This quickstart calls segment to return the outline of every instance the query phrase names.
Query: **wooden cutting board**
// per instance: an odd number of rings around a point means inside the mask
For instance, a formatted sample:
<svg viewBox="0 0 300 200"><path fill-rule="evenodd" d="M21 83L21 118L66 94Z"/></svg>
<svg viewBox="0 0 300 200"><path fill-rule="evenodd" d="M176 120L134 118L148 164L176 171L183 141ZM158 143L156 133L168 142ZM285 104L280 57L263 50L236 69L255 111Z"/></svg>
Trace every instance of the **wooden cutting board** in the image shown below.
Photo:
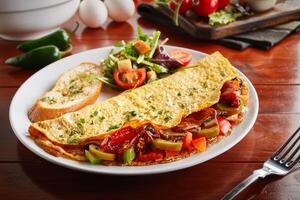
<svg viewBox="0 0 300 200"><path fill-rule="evenodd" d="M297 19L300 19L300 0L286 0L278 3L276 5L273 9L262 13L257 13L249 17L240 19L235 22L222 26L211 26L207 24L207 19L199 17L197 18L182 16L179 17L179 27L191 35L196 38L203 39L218 39L237 34L241 33L269 27ZM173 19L174 12L166 6L158 6L156 5L153 7L170 19L167 20Z"/></svg>

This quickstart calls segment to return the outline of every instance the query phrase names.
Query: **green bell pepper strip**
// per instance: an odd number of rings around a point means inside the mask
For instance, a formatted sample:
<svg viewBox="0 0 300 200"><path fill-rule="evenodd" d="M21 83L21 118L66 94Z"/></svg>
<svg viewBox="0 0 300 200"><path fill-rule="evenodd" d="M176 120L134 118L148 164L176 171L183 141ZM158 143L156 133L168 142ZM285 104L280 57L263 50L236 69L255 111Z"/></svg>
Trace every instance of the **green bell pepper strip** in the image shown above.
<svg viewBox="0 0 300 200"><path fill-rule="evenodd" d="M100 162L102 161L90 153L88 150L85 150L85 156L87 159L91 164L96 164L94 165L99 164L102 163Z"/></svg>
<svg viewBox="0 0 300 200"><path fill-rule="evenodd" d="M161 139L154 139L153 142L154 147L158 149L164 150L175 151L181 151L183 143L181 142L174 142Z"/></svg>
<svg viewBox="0 0 300 200"><path fill-rule="evenodd" d="M136 155L135 154L134 148L130 148L126 150L123 154L123 159L124 163L129 164L134 160Z"/></svg>
<svg viewBox="0 0 300 200"><path fill-rule="evenodd" d="M65 30L61 29L50 34L35 40L23 42L17 46L17 49L23 52L27 52L39 47L50 45L53 45L58 47L60 51L65 51L71 48L71 41L70 36Z"/></svg>
<svg viewBox="0 0 300 200"><path fill-rule="evenodd" d="M24 54L10 58L5 61L5 64L7 64L27 69L39 69L47 65L60 59L63 55L67 53L68 52L60 52L58 48L57 47L52 45L47 45L49 46L45 46L34 49Z"/></svg>
<svg viewBox="0 0 300 200"><path fill-rule="evenodd" d="M199 136L203 136L207 138L213 138L218 136L219 134L219 128L218 123L217 125L209 128L201 129L201 131L200 132L195 134L195 135Z"/></svg>
<svg viewBox="0 0 300 200"><path fill-rule="evenodd" d="M104 160L112 161L115 160L115 154L109 153L104 152L100 150L97 146L93 145L89 145L89 150L92 154L93 155L99 159Z"/></svg>

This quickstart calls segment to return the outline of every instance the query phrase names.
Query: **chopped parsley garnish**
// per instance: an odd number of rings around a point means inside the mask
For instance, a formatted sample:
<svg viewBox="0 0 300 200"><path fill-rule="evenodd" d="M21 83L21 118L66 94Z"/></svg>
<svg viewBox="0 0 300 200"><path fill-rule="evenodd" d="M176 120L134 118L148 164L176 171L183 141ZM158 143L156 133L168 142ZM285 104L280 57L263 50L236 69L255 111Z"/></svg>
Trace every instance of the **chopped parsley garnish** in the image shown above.
<svg viewBox="0 0 300 200"><path fill-rule="evenodd" d="M137 112L135 111L127 111L129 112L125 112L124 114L128 122L129 121L134 117L137 116Z"/></svg>
<svg viewBox="0 0 300 200"><path fill-rule="evenodd" d="M71 144L72 143L76 143L78 140L79 135L81 135L81 131L77 129L73 129L73 131L72 129L67 140L67 142Z"/></svg>
<svg viewBox="0 0 300 200"><path fill-rule="evenodd" d="M69 94L74 95L78 94L83 92L83 86L80 86L76 84L72 84L69 88Z"/></svg>
<svg viewBox="0 0 300 200"><path fill-rule="evenodd" d="M169 113L167 113L164 118L164 120L166 123L169 122L172 118L171 114Z"/></svg>
<svg viewBox="0 0 300 200"><path fill-rule="evenodd" d="M116 129L120 127L120 124L116 125L112 125L106 130L109 131Z"/></svg>
<svg viewBox="0 0 300 200"><path fill-rule="evenodd" d="M80 123L85 123L85 119L84 118L80 118Z"/></svg>
<svg viewBox="0 0 300 200"><path fill-rule="evenodd" d="M52 97L47 96L47 97L42 98L41 101L44 102L45 102L49 104L55 104L57 101Z"/></svg>
<svg viewBox="0 0 300 200"><path fill-rule="evenodd" d="M106 118L103 116L99 116L99 118L98 118L100 122L104 120Z"/></svg>
<svg viewBox="0 0 300 200"><path fill-rule="evenodd" d="M79 129L83 129L83 124L85 123L85 119L84 118L80 118L79 120L75 122L77 126Z"/></svg>
<svg viewBox="0 0 300 200"><path fill-rule="evenodd" d="M90 118L92 118L98 115L98 111L96 109L90 116Z"/></svg>
<svg viewBox="0 0 300 200"><path fill-rule="evenodd" d="M179 107L183 109L184 108L184 104L180 103L178 103Z"/></svg>
<svg viewBox="0 0 300 200"><path fill-rule="evenodd" d="M150 105L151 109L155 110L156 108L152 105Z"/></svg>

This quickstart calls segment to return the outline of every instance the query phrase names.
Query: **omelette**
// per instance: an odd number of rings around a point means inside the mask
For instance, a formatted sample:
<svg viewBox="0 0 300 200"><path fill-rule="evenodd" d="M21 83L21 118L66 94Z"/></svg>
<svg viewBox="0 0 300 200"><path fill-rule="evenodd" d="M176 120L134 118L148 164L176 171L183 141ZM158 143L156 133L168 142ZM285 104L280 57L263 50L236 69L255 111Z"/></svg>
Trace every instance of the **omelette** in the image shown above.
<svg viewBox="0 0 300 200"><path fill-rule="evenodd" d="M135 89L129 90L100 103L88 106L78 111L65 114L55 119L32 123L29 128L30 135L37 144L46 151L54 155L80 161L88 161L93 164L116 165L144 165L168 162L184 158L192 154L205 151L208 146L218 141L231 133L232 128L242 120L248 100L248 88L245 82L239 76L238 72L220 53L216 52L198 61L194 67L187 67L168 76Z"/></svg>

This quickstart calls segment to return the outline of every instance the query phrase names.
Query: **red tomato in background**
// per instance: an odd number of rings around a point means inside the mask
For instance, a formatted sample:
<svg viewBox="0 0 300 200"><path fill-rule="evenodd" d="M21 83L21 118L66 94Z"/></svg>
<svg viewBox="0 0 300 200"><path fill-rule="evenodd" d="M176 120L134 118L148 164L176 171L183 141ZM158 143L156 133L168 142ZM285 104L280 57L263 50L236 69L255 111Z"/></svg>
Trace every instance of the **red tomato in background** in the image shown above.
<svg viewBox="0 0 300 200"><path fill-rule="evenodd" d="M230 0L218 0L218 9L222 9L226 7L230 2Z"/></svg>
<svg viewBox="0 0 300 200"><path fill-rule="evenodd" d="M194 7L194 11L195 11L197 15L206 17L207 16L212 13L217 11L218 7L218 0L199 0L196 6Z"/></svg>
<svg viewBox="0 0 300 200"><path fill-rule="evenodd" d="M183 0L181 5L179 9L179 14L183 14L192 8L192 0ZM178 0L171 0L170 4L170 8L173 10L176 10L178 2L180 1Z"/></svg>

